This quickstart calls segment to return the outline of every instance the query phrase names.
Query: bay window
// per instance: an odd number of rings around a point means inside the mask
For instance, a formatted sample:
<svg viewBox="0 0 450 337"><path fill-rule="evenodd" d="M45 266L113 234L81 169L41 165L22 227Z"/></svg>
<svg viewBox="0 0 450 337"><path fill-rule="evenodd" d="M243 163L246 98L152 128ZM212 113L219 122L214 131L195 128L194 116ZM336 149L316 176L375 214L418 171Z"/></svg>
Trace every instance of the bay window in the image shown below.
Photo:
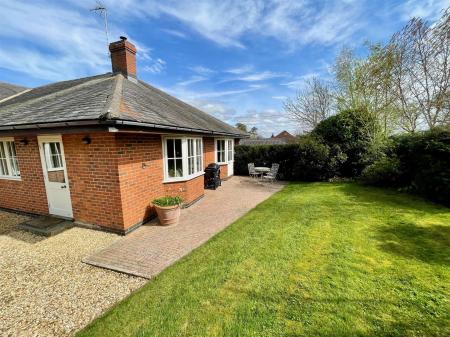
<svg viewBox="0 0 450 337"><path fill-rule="evenodd" d="M7 139L0 139L0 178L20 179L20 172L14 141L11 137Z"/></svg>
<svg viewBox="0 0 450 337"><path fill-rule="evenodd" d="M186 180L203 174L203 146L201 138L181 137L163 137L164 159L164 175L165 181L175 181Z"/></svg>

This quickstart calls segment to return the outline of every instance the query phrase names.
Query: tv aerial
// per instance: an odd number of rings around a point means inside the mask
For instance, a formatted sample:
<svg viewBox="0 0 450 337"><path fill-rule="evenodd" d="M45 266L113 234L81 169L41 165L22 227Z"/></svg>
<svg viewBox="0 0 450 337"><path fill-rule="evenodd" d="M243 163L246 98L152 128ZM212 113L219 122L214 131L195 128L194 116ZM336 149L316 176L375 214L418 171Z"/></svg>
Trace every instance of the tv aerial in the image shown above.
<svg viewBox="0 0 450 337"><path fill-rule="evenodd" d="M108 57L109 55L109 38L108 19L107 9L106 7L102 2L98 1L96 1L96 7L93 8L89 11L99 14L103 19L104 23L104 27L105 31L107 48L108 52Z"/></svg>

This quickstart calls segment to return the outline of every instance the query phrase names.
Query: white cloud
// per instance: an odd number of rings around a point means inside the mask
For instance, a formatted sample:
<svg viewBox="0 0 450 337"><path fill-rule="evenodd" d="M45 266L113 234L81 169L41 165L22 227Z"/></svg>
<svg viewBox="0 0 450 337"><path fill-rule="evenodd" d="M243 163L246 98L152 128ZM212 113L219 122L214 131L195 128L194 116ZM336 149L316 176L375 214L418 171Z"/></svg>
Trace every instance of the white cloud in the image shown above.
<svg viewBox="0 0 450 337"><path fill-rule="evenodd" d="M192 66L194 67L189 67L189 69L199 74L204 75L210 75L214 73L215 73L215 71L209 68L202 66Z"/></svg>
<svg viewBox="0 0 450 337"><path fill-rule="evenodd" d="M284 130L286 130L292 133L296 133L297 127L288 117L285 112L275 109L248 110L243 112L238 112L235 108L224 102L210 99L192 99L187 101L201 110L210 114L234 126L238 122L246 124L249 128L257 126L259 134L265 137L269 137L272 133L276 134Z"/></svg>
<svg viewBox="0 0 450 337"><path fill-rule="evenodd" d="M298 90L302 89L305 83L305 81L314 77L320 77L320 74L316 72L312 72L314 73L308 73L295 78L292 80L281 84L284 86L287 86L288 88Z"/></svg>
<svg viewBox="0 0 450 337"><path fill-rule="evenodd" d="M111 71L111 64L108 53L107 43L102 21L99 16L88 10L94 7L95 2L89 1L48 2L38 0L34 1L2 1L2 16L0 34L2 45L0 49L0 67L14 71L24 73L35 78L50 81L55 81L85 76ZM138 49L138 57L143 60L150 60L150 49L138 41L131 39ZM128 35L111 23L110 28L110 36Z"/></svg>
<svg viewBox="0 0 450 337"><path fill-rule="evenodd" d="M233 68L225 70L225 72L237 75L239 75L247 73L253 70L253 66L249 65L245 65L240 67L234 68Z"/></svg>
<svg viewBox="0 0 450 337"><path fill-rule="evenodd" d="M195 75L197 76L192 76L190 79L176 83L176 85L181 86L189 86L189 85L197 83L203 81L207 80L207 78L206 77Z"/></svg>
<svg viewBox="0 0 450 337"><path fill-rule="evenodd" d="M260 87L256 88L249 87L249 88L230 90L223 90L207 92L197 93L193 95L193 98L216 98L226 96L242 94L251 92L260 89L258 88Z"/></svg>
<svg viewBox="0 0 450 337"><path fill-rule="evenodd" d="M179 38L186 39L188 37L185 33L178 30L170 29L162 29L160 30L168 34Z"/></svg>
<svg viewBox="0 0 450 337"><path fill-rule="evenodd" d="M420 17L426 19L434 20L438 18L442 14L441 11L446 8L450 7L450 0L408 0L400 5L399 9L403 19L408 20L414 17Z"/></svg>
<svg viewBox="0 0 450 337"><path fill-rule="evenodd" d="M285 100L289 97L286 96L272 96L273 99L280 100L284 101Z"/></svg>
<svg viewBox="0 0 450 337"><path fill-rule="evenodd" d="M152 62L152 64L144 66L143 69L144 72L149 72L155 74L161 73L165 68L166 66L166 62L163 60L159 58Z"/></svg>
<svg viewBox="0 0 450 337"><path fill-rule="evenodd" d="M166 15L177 19L202 36L213 41L222 46L244 48L242 37L248 33L253 33L274 38L290 45L301 45L309 43L331 44L346 40L360 29L360 22L365 17L363 1L330 1L318 3L312 0L303 1L291 0L280 1L274 0L265 1L261 0L201 0L194 2L178 0L161 1L149 0L140 6L142 11L155 16Z"/></svg>
<svg viewBox="0 0 450 337"><path fill-rule="evenodd" d="M286 75L285 74L272 72L270 71L262 71L264 72L260 72L248 74L240 77L235 78L234 80L238 80L242 81L253 82L266 80L278 77L282 77Z"/></svg>

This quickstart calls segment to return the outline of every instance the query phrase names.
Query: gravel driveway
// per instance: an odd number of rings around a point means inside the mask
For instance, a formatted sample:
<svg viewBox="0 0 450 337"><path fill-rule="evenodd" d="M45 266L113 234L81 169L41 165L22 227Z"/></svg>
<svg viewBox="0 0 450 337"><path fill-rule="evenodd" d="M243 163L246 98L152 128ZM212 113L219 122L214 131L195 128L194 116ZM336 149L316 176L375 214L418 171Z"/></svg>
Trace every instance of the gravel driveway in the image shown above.
<svg viewBox="0 0 450 337"><path fill-rule="evenodd" d="M12 336L16 337L27 336L70 336L112 305L146 283L144 279L86 265L80 260L96 251L103 248L121 238L117 235L79 228L73 228L50 238L44 238L25 232L16 230L15 225L26 220L26 216L0 211L0 336Z"/></svg>

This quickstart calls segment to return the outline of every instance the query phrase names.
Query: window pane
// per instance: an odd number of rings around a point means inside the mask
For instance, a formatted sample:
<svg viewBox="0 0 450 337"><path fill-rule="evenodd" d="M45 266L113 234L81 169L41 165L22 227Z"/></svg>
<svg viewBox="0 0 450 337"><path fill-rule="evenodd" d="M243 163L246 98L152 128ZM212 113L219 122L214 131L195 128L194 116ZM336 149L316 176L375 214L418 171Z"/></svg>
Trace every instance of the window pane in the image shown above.
<svg viewBox="0 0 450 337"><path fill-rule="evenodd" d="M193 156L194 154L194 150L193 141L192 139L188 139L188 156Z"/></svg>
<svg viewBox="0 0 450 337"><path fill-rule="evenodd" d="M182 159L176 159L176 177L181 177L183 176L183 172Z"/></svg>
<svg viewBox="0 0 450 337"><path fill-rule="evenodd" d="M180 139L175 139L175 157L180 158L182 157L182 140Z"/></svg>
<svg viewBox="0 0 450 337"><path fill-rule="evenodd" d="M15 146L14 142L6 142L9 154L9 158L11 170L12 171L11 174L13 176L20 176L20 172L17 158Z"/></svg>
<svg viewBox="0 0 450 337"><path fill-rule="evenodd" d="M168 159L168 176L171 177L175 177L175 160L173 159Z"/></svg>
<svg viewBox="0 0 450 337"><path fill-rule="evenodd" d="M194 157L190 157L188 160L188 174L193 174L195 172L194 163Z"/></svg>
<svg viewBox="0 0 450 337"><path fill-rule="evenodd" d="M0 174L3 175L9 175L6 158L6 153L3 142L0 142Z"/></svg>
<svg viewBox="0 0 450 337"><path fill-rule="evenodd" d="M228 161L232 161L233 159L233 142L232 140L228 140Z"/></svg>
<svg viewBox="0 0 450 337"><path fill-rule="evenodd" d="M167 139L167 154L168 158L174 158L174 140L172 139Z"/></svg>
<svg viewBox="0 0 450 337"><path fill-rule="evenodd" d="M201 162L201 156L197 156L196 159L196 172L198 172L202 171Z"/></svg>
<svg viewBox="0 0 450 337"><path fill-rule="evenodd" d="M55 169L62 168L63 164L61 154L60 143L58 142L53 142L49 143L44 143L44 150L48 169Z"/></svg>
<svg viewBox="0 0 450 337"><path fill-rule="evenodd" d="M200 139L199 138L196 142L196 154L198 155L202 154L202 148L201 150L202 140Z"/></svg>

